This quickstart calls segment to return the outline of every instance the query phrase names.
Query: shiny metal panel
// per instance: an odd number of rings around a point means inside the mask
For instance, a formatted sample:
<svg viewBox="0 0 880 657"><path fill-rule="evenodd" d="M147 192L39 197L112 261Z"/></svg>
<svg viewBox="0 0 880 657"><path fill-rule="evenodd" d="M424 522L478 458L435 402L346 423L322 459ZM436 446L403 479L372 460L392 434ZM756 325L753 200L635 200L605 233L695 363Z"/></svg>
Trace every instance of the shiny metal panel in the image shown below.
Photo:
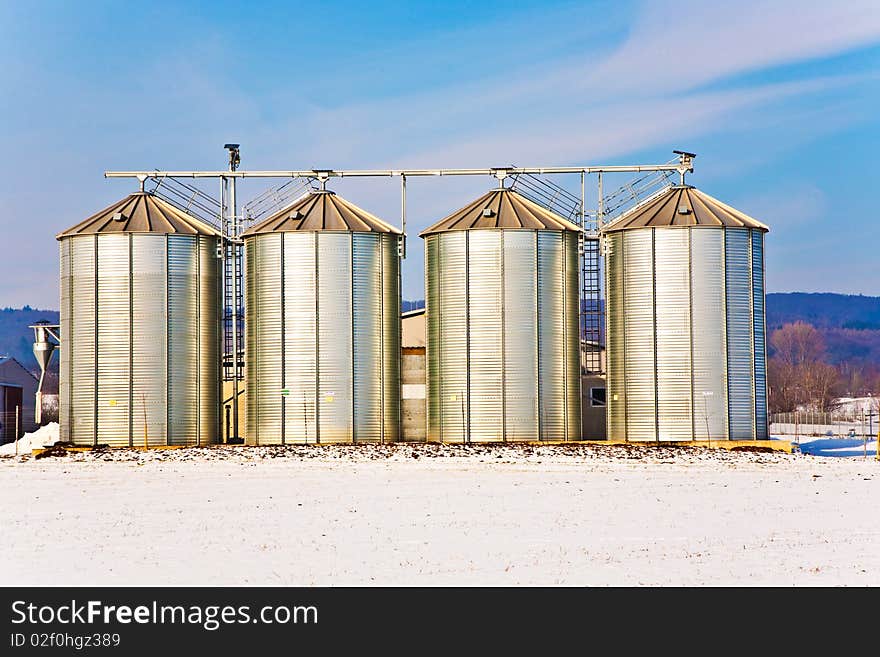
<svg viewBox="0 0 880 657"><path fill-rule="evenodd" d="M60 440L64 442L71 441L70 429L71 391L71 351L72 343L68 341L69 333L63 333L65 341L64 348L59 350L59 418ZM71 328L71 280L70 257L70 240L59 242L60 268L60 295L59 324L69 332Z"/></svg>
<svg viewBox="0 0 880 657"><path fill-rule="evenodd" d="M722 440L728 438L726 362L725 282L724 269L724 235L722 230L701 229L688 231L691 239L691 292L693 371L694 440Z"/></svg>
<svg viewBox="0 0 880 657"><path fill-rule="evenodd" d="M89 236L71 239L69 243L69 269L71 277L70 305L67 324L61 323L61 334L70 351L69 416L71 441L83 445L94 445L96 438L96 325L97 291L96 275L97 265L97 237Z"/></svg>
<svg viewBox="0 0 880 657"><path fill-rule="evenodd" d="M624 236L624 288L623 311L625 319L626 366L626 415L627 441L657 441L656 412L656 380L654 302L654 263L653 228L641 231L627 231Z"/></svg>
<svg viewBox="0 0 880 657"><path fill-rule="evenodd" d="M193 445L199 442L199 293L199 258L198 237L179 236L168 240L167 278L168 282L168 413L169 430L168 443L172 445Z"/></svg>
<svg viewBox="0 0 880 657"><path fill-rule="evenodd" d="M581 420L581 389L579 316L579 283L578 233L568 231L563 233L563 256L565 263L564 330L565 357L562 376L566 377L566 439L571 441L580 440L582 427Z"/></svg>
<svg viewBox="0 0 880 657"><path fill-rule="evenodd" d="M132 397L132 444L143 447L145 431L149 446L167 445L168 407L168 383L166 372L168 364L167 309L168 305L166 236L158 234L131 235L132 304L132 361L131 365Z"/></svg>
<svg viewBox="0 0 880 657"><path fill-rule="evenodd" d="M566 344L565 335L566 316L565 288L566 282L563 234L554 232L537 232L537 304L538 324L537 328L538 350L538 371L540 440L565 440L568 434L566 413L567 387L568 382L565 372Z"/></svg>
<svg viewBox="0 0 880 657"><path fill-rule="evenodd" d="M247 302L252 305L255 312L257 348L258 355L253 364L248 386L258 405L253 423L248 418L248 429L255 436L256 444L278 444L282 442L281 429L282 423L282 374L283 370L282 353L282 296L279 292L282 288L281 260L282 244L282 235L260 235L255 241L253 262L248 263L249 267L253 266L259 275L255 277L255 296Z"/></svg>
<svg viewBox="0 0 880 657"><path fill-rule="evenodd" d="M763 230L742 228L686 226L682 227L649 227L606 234L608 323L608 414L609 438L635 440L748 440L766 437L766 381L763 270Z"/></svg>
<svg viewBox="0 0 880 657"><path fill-rule="evenodd" d="M258 444L258 432L256 428L258 415L258 398L250 388L250 382L258 368L257 364L260 358L260 351L257 339L259 335L258 326L259 318L256 313L252 312L252 305L255 301L257 276L250 274L258 269L258 263L256 257L256 239L244 241L243 253L244 261L244 300L246 316L245 327L245 377L248 382L246 390L246 439L249 444ZM221 416L221 422L225 421ZM227 403L224 398L223 403Z"/></svg>
<svg viewBox="0 0 880 657"><path fill-rule="evenodd" d="M691 333L689 251L689 230L657 230L654 235L656 360L658 440L674 441L691 440L693 436L691 361Z"/></svg>
<svg viewBox="0 0 880 657"><path fill-rule="evenodd" d="M283 336L283 349L284 387L290 391L289 396L281 398L280 390L268 393L284 404L284 439L286 443L315 443L317 438L316 406L317 402L317 337L318 333L316 287L317 278L316 261L316 233L284 233L283 264L284 325ZM265 348L272 344L273 326L263 323L253 310L257 307L248 302L248 322L255 321L260 347ZM248 281L263 277L262 268L253 272L248 268ZM271 277L271 268L283 269L280 263L265 263ZM280 353L274 362L277 369L283 367ZM247 239L249 248L256 240ZM271 237L267 235L255 238L261 240Z"/></svg>
<svg viewBox="0 0 880 657"><path fill-rule="evenodd" d="M399 318L397 244L392 234L299 231L263 233L246 236L247 280L246 316L249 377L248 416L248 441L264 444L306 442L394 441L399 436Z"/></svg>
<svg viewBox="0 0 880 657"><path fill-rule="evenodd" d="M536 281L537 233L533 231L505 231L504 236L504 325L503 329L504 357L505 440L538 440L537 347L537 292Z"/></svg>
<svg viewBox="0 0 880 657"><path fill-rule="evenodd" d="M754 346L752 308L751 240L748 229L727 228L725 233L726 307L727 331L727 357L729 408L729 438L735 440L748 440L754 438L755 405L754 392Z"/></svg>
<svg viewBox="0 0 880 657"><path fill-rule="evenodd" d="M502 253L503 233L499 231L473 231L468 234L468 275L467 284L469 355L469 436L471 441L489 442L502 441L503 417L502 303L503 299Z"/></svg>
<svg viewBox="0 0 880 657"><path fill-rule="evenodd" d="M438 247L439 308L433 306L426 309L429 316L436 311L439 316L439 393L441 440L445 442L463 442L467 440L468 403L468 327L467 278L467 238L469 233L461 232L430 236L428 240L437 240ZM436 388L429 393L435 395Z"/></svg>
<svg viewBox="0 0 880 657"><path fill-rule="evenodd" d="M318 383L319 433L320 442L351 442L353 433L352 420L352 272L351 233L318 233L318 240L318 347L319 371Z"/></svg>
<svg viewBox="0 0 880 657"><path fill-rule="evenodd" d="M129 235L115 235L99 235L97 242L97 284L98 288L97 309L97 443L116 447L129 446Z"/></svg>
<svg viewBox="0 0 880 657"><path fill-rule="evenodd" d="M383 362L383 427L382 438L384 442L395 442L400 439L401 429L401 345L400 274L398 250L399 236L395 234L382 234L380 240L382 271L382 334L381 338Z"/></svg>
<svg viewBox="0 0 880 657"><path fill-rule="evenodd" d="M427 418L426 437L428 441L438 442L443 440L441 423L443 399L441 383L443 379L441 370L442 330L442 288L440 261L440 236L428 236L425 240L426 339L426 382L427 386L426 403L426 414Z"/></svg>
<svg viewBox="0 0 880 657"><path fill-rule="evenodd" d="M607 436L609 440L627 440L626 424L626 379L627 353L625 339L625 318L624 257L625 233L613 233L605 236L606 306L607 327L606 336L607 377L606 381L607 413Z"/></svg>
<svg viewBox="0 0 880 657"><path fill-rule="evenodd" d="M144 446L145 438L150 446L173 444L196 444L203 434L205 441L216 440L218 375L216 306L220 267L214 254L214 237L170 236L159 234L104 233L97 235L67 237L61 240L62 262L62 327L67 361L60 385L69 400L61 417L65 435L78 444L104 443L113 446ZM201 308L215 308L215 317L204 317ZM215 290L212 297L202 299L202 287ZM207 336L210 342L202 344L200 339Z"/></svg>
<svg viewBox="0 0 880 657"><path fill-rule="evenodd" d="M751 234L752 259L753 332L754 336L754 381L755 403L755 439L762 440L768 438L768 424L766 368L766 337L765 312L764 235L763 231L752 229Z"/></svg>
<svg viewBox="0 0 880 657"><path fill-rule="evenodd" d="M198 302L199 306L197 343L194 345L198 353L198 378L199 428L198 443L203 445L219 443L221 439L220 424L220 377L219 373L220 359L219 351L221 299L220 292L221 273L220 260L216 255L219 240L211 236L200 236L198 246L199 257L198 276Z"/></svg>
<svg viewBox="0 0 880 657"><path fill-rule="evenodd" d="M382 438L384 367L377 367L383 360L382 328L382 304L384 293L382 275L382 256L379 233L351 233L352 261L352 321L353 359L352 372L354 425L352 437L354 441L380 442Z"/></svg>
<svg viewBox="0 0 880 657"><path fill-rule="evenodd" d="M577 317L577 235L572 239L557 231L489 230L449 231L426 236L426 264L429 439L446 441L551 440L580 439L580 419Z"/></svg>

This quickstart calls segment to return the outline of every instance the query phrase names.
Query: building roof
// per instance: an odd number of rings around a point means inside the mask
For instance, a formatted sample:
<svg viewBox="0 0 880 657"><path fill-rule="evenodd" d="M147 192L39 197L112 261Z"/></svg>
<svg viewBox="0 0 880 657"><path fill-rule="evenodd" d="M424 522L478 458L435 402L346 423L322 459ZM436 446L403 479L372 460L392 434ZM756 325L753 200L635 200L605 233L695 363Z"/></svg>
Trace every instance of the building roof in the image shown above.
<svg viewBox="0 0 880 657"><path fill-rule="evenodd" d="M98 234L131 233L201 235L219 236L219 232L213 227L182 211L155 195L145 192L136 192L96 213L69 229L57 235L57 239L79 235Z"/></svg>
<svg viewBox="0 0 880 657"><path fill-rule="evenodd" d="M0 380L5 376L9 377L6 373L13 370L20 371L36 381L39 379L32 371L27 369L18 359L7 355L0 355ZM5 384L9 384L8 379Z"/></svg>
<svg viewBox="0 0 880 657"><path fill-rule="evenodd" d="M691 226L756 228L765 231L769 231L768 226L689 185L681 185L672 187L636 206L602 228L603 233L649 227L686 227Z"/></svg>
<svg viewBox="0 0 880 657"><path fill-rule="evenodd" d="M439 232L481 229L523 229L580 232L580 227L508 188L499 188L490 191L464 207L448 216L420 233L422 237Z"/></svg>
<svg viewBox="0 0 880 657"><path fill-rule="evenodd" d="M311 192L295 201L290 205L248 229L241 235L245 237L251 235L280 232L317 231L371 232L401 234L400 230L330 191L319 190Z"/></svg>

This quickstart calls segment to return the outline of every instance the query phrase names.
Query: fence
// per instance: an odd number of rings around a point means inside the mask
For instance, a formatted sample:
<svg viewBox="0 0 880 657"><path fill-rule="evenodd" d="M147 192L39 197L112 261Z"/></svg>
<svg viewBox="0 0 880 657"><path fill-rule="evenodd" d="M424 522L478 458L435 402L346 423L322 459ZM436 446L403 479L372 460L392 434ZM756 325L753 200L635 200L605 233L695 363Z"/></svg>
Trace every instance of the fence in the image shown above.
<svg viewBox="0 0 880 657"><path fill-rule="evenodd" d="M15 410L8 412L4 412L0 411L0 444L10 442L22 436L24 432L22 427L21 410L19 409L17 413Z"/></svg>
<svg viewBox="0 0 880 657"><path fill-rule="evenodd" d="M878 412L874 410L853 412L824 412L802 411L770 414L770 431L772 435L853 437L866 438L876 437L878 429Z"/></svg>

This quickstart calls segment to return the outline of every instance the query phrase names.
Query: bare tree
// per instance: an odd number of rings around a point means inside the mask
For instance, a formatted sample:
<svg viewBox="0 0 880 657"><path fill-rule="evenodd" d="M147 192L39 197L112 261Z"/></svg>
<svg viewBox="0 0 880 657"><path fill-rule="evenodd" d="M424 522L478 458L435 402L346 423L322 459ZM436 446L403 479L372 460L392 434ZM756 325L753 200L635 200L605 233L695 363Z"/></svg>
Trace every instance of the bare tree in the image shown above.
<svg viewBox="0 0 880 657"><path fill-rule="evenodd" d="M840 373L837 368L825 362L825 344L822 335L814 326L802 321L783 325L770 335L770 344L774 353L768 364L768 382L770 390L770 406L772 412L785 412L795 410L803 404L817 410L829 410L839 389Z"/></svg>
<svg viewBox="0 0 880 657"><path fill-rule="evenodd" d="M770 337L770 344L774 352L774 358L778 358L783 362L793 366L797 366L806 363L813 363L822 360L825 354L825 343L821 333L812 325L802 321L786 324L772 333Z"/></svg>

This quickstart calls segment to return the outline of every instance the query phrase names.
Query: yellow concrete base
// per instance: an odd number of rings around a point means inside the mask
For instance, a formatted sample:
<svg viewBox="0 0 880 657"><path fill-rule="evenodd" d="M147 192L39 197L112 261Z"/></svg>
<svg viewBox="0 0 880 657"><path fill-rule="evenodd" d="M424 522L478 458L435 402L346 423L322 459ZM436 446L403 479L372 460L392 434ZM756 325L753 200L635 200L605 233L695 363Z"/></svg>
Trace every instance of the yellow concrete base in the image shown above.
<svg viewBox="0 0 880 657"><path fill-rule="evenodd" d="M702 447L724 449L730 450L736 448L766 448L791 454L793 450L791 441L775 440L738 440L694 441L626 441L598 440L585 440L584 442L591 444L622 445L664 446L689 447Z"/></svg>

